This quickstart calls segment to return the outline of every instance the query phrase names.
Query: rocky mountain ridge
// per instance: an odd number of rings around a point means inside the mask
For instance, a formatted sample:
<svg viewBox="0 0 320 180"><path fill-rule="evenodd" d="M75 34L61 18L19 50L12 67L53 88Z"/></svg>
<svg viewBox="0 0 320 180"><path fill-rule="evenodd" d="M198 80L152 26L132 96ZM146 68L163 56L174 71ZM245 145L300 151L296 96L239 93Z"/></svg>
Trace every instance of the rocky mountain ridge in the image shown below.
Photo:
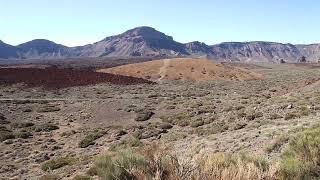
<svg viewBox="0 0 320 180"><path fill-rule="evenodd" d="M5 59L52 59L96 57L135 57L139 56L144 57L180 57L178 56L205 57L216 60L229 61L254 62L279 62L282 60L290 62L295 62L304 55L308 61L318 61L320 57L320 44L301 45L287 44L272 42L257 41L249 42L227 42L214 45L208 45L204 43L196 41L184 44L176 41L171 37L150 27L143 26L132 29L118 35L107 37L102 40L95 43L82 46L73 47L69 47L43 39L37 39L15 46L10 45L0 41L0 58Z"/></svg>

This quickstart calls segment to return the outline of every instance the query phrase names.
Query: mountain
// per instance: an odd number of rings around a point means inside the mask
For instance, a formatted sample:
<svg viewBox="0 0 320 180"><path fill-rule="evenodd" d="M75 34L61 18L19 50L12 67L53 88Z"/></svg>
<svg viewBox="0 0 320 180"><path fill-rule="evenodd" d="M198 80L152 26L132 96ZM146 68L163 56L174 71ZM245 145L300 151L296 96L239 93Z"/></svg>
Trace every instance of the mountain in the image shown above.
<svg viewBox="0 0 320 180"><path fill-rule="evenodd" d="M0 58L4 59L17 58L18 58L18 54L17 53L18 51L16 47L14 46L12 46L1 41L0 42Z"/></svg>
<svg viewBox="0 0 320 180"><path fill-rule="evenodd" d="M91 57L112 56L116 57L127 56L156 56L164 54L173 56L182 54L184 55L188 55L184 47L184 45L173 40L173 38L153 29L155 28L145 27L138 27L120 34L120 35L108 37L102 40L91 45L87 45L83 47L79 47L75 48L76 54L78 56Z"/></svg>
<svg viewBox="0 0 320 180"><path fill-rule="evenodd" d="M43 39L36 39L31 41L21 44L17 46L18 50L18 53L21 58L32 58L36 59L41 58L56 58L68 56L69 48L65 46L58 44L55 43L51 41Z"/></svg>
<svg viewBox="0 0 320 180"><path fill-rule="evenodd" d="M299 50L303 56L307 57L307 59L316 61L320 61L320 44L312 44L308 45L296 45L296 46Z"/></svg>
<svg viewBox="0 0 320 180"><path fill-rule="evenodd" d="M224 60L236 61L240 61L271 62L276 62L282 59L293 62L302 56L303 56L299 49L295 45L289 44L283 44L279 43L269 42L255 41L257 42L229 42L211 46L212 50L213 58Z"/></svg>
<svg viewBox="0 0 320 180"><path fill-rule="evenodd" d="M196 56L205 56L210 57L214 56L213 54L212 47L209 46L204 43L197 41L193 41L195 42L186 43L185 46L186 51L191 55Z"/></svg>
<svg viewBox="0 0 320 180"><path fill-rule="evenodd" d="M33 40L16 46L11 46L0 41L0 58L9 59L39 59L93 57L133 57L137 56L164 57L184 56L199 57L205 57L217 60L228 61L255 62L278 62L282 59L289 62L295 62L304 55L308 61L318 61L320 57L320 44L301 45L285 44L273 42L256 41L250 42L227 42L214 45L208 45L204 43L196 41L184 44L176 41L171 37L150 27L142 26L127 31L121 34L104 38L104 39L95 43L82 46L72 47L68 47L48 40L40 39Z"/></svg>

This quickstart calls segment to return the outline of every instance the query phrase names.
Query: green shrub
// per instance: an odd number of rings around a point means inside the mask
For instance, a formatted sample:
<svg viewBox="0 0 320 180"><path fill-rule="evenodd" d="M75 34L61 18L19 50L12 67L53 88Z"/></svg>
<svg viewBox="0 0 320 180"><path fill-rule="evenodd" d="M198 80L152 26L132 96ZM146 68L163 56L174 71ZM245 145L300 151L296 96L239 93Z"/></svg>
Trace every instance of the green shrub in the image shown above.
<svg viewBox="0 0 320 180"><path fill-rule="evenodd" d="M310 179L318 178L320 175L320 134L320 130L319 126L314 128L308 129L300 133L296 136L290 140L289 145L286 151L282 154L281 161L281 169L282 174L285 178Z"/></svg>
<svg viewBox="0 0 320 180"><path fill-rule="evenodd" d="M13 123L11 126L15 128L25 128L29 127L34 126L34 123L30 122L20 122L18 123Z"/></svg>
<svg viewBox="0 0 320 180"><path fill-rule="evenodd" d="M65 166L70 165L74 162L74 159L69 157L60 157L58 158L52 159L45 162L41 165L41 169L44 171L48 171L57 169Z"/></svg>
<svg viewBox="0 0 320 180"><path fill-rule="evenodd" d="M144 144L136 137L132 137L125 139L121 141L118 143L113 144L109 149L109 150L114 151L121 149L127 149L138 147L140 147Z"/></svg>
<svg viewBox="0 0 320 180"><path fill-rule="evenodd" d="M0 142L4 141L8 139L14 139L15 137L15 136L12 131L8 130L6 127L2 126L0 128Z"/></svg>
<svg viewBox="0 0 320 180"><path fill-rule="evenodd" d="M188 113L180 113L170 116L161 116L160 119L164 122L171 123L169 124L177 125L183 127L188 126L190 123L191 119L193 116L192 114Z"/></svg>
<svg viewBox="0 0 320 180"><path fill-rule="evenodd" d="M101 137L106 133L102 131L96 131L94 132L93 132L90 134L84 137L84 139L83 139L79 142L78 146L82 148L85 148L91 145L94 145L95 144L95 140Z"/></svg>
<svg viewBox="0 0 320 180"><path fill-rule="evenodd" d="M38 125L34 127L34 130L37 132L48 132L59 129L59 127L55 125L49 123L45 123L45 124Z"/></svg>
<svg viewBox="0 0 320 180"><path fill-rule="evenodd" d="M15 137L18 138L26 139L32 136L32 133L25 131L21 131L17 133L16 132Z"/></svg>
<svg viewBox="0 0 320 180"><path fill-rule="evenodd" d="M124 151L113 152L110 152L104 155L100 156L97 160L95 164L95 168L98 176L102 178L104 180L121 180L119 179L129 180L134 179L136 174L143 173L139 171L142 171L147 168L147 163L144 157L139 154L133 152L128 150Z"/></svg>

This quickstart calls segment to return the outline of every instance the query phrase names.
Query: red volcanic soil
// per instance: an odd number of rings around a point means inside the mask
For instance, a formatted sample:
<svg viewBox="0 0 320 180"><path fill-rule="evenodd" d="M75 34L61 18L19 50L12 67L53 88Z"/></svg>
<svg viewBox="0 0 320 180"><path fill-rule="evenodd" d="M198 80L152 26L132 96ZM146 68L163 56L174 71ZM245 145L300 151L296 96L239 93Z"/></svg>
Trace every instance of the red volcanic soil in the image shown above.
<svg viewBox="0 0 320 180"><path fill-rule="evenodd" d="M66 69L48 68L44 69L32 68L0 68L0 83L5 85L10 84L20 83L24 83L31 87L43 86L44 88L49 89L68 88L66 87L81 86L90 85L102 83L108 83L120 85L131 85L144 83L147 84L152 84L153 82L139 78L132 77L105 73L101 73L89 71L72 70Z"/></svg>

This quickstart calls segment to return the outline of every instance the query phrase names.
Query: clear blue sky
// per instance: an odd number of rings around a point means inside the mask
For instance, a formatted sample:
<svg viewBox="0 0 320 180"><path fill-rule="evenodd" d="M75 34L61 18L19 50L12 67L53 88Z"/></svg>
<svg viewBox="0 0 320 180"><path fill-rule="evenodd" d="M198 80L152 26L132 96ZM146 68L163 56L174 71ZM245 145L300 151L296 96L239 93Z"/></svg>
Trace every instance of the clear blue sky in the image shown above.
<svg viewBox="0 0 320 180"><path fill-rule="evenodd" d="M151 26L171 36L176 40L182 42L188 42L196 40L211 44L229 41L254 41L258 40L297 43L311 43L320 42L320 1L314 0L0 0L0 39L7 43L15 45L37 38L47 39L70 46L92 43L102 39L107 36L118 34L138 26Z"/></svg>

